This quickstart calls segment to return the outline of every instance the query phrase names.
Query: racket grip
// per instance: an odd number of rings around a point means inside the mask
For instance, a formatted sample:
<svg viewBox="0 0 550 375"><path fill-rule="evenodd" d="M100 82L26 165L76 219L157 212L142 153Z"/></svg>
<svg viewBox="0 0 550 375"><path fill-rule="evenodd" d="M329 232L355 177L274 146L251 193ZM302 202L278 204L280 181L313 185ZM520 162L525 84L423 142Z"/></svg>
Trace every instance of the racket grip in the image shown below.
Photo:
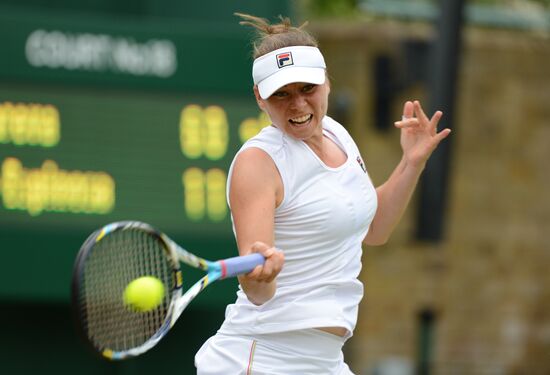
<svg viewBox="0 0 550 375"><path fill-rule="evenodd" d="M241 274L247 273L253 270L256 266L264 264L265 260L264 256L258 253L254 253L249 255L241 256L225 259L220 261L222 268L222 274L221 278L234 277Z"/></svg>

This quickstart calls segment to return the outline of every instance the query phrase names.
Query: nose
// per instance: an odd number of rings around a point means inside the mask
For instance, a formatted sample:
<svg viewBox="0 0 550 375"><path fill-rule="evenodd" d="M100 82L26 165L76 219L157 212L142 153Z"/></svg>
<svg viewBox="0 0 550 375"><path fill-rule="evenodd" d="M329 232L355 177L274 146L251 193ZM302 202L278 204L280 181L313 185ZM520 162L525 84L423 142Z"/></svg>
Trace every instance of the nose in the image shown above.
<svg viewBox="0 0 550 375"><path fill-rule="evenodd" d="M301 108L305 106L306 105L306 101L305 97L306 96L301 93L295 93L291 98L290 105L291 109Z"/></svg>

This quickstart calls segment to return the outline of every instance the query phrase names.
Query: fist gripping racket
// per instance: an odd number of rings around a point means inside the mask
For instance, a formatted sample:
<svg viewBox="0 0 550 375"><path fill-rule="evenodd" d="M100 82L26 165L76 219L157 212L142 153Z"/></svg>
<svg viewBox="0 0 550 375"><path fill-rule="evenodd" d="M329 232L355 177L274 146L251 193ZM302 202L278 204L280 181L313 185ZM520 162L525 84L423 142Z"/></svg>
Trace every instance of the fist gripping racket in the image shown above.
<svg viewBox="0 0 550 375"><path fill-rule="evenodd" d="M75 261L72 283L72 302L78 328L92 348L107 359L119 360L139 355L154 347L167 333L190 302L208 285L216 280L235 276L252 271L255 267L264 263L265 259L261 254L254 254L215 261L208 261L198 257L185 250L162 233L145 223L134 221L124 221L109 224L91 234L82 246ZM162 282L156 307L142 311L131 309L125 302L125 291L131 282L144 276L153 277ZM186 292L182 293L182 278L180 263L208 272Z"/></svg>

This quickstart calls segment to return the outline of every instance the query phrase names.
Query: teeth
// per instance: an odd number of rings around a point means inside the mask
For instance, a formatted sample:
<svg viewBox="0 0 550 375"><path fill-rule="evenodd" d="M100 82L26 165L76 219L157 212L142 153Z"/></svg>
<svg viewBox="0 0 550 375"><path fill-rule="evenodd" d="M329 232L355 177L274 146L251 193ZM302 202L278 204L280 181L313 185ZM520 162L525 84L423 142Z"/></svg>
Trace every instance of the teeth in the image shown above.
<svg viewBox="0 0 550 375"><path fill-rule="evenodd" d="M301 123L305 122L310 119L311 115L312 114L310 114L299 117L289 120L295 123Z"/></svg>

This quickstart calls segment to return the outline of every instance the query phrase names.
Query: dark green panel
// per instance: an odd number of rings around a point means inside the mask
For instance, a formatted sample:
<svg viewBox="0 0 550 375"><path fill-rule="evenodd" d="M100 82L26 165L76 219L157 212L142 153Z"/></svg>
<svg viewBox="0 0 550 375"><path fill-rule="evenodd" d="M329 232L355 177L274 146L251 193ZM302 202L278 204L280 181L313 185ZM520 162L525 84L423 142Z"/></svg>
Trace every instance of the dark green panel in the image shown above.
<svg viewBox="0 0 550 375"><path fill-rule="evenodd" d="M246 118L258 116L258 110L252 98L228 98L216 96L150 95L110 91L87 91L46 87L10 85L0 87L0 114L11 102L11 107L32 109L33 105L50 106L57 109L60 119L59 142L51 147L28 144L17 145L10 136L0 144L0 163L4 166L7 158L16 158L25 169L43 169L44 160L54 161L60 170L88 172L104 172L111 176L116 184L116 206L113 212L101 216L101 220L118 220L141 216L167 231L175 231L183 227L195 234L204 234L203 223L208 222L207 234L228 234L230 227L228 214L222 221L203 220L191 221L185 214L183 197L182 174L190 168L197 167L206 172L215 168L226 170L236 150L241 144L238 133L239 126ZM180 137L180 122L182 110L191 106L198 106L204 111L215 105L226 117L229 131L227 148L220 159L210 160L204 154L195 159L188 158L181 150ZM71 226L98 225L97 215L75 215L68 224L64 216L46 209L33 215L28 209L22 210L17 209L12 211L8 220L0 218L0 223L29 223L56 227L61 224ZM30 131L37 126L30 120L23 119L23 130ZM8 114L8 130L16 121L13 108ZM208 124L200 124L201 129L205 129ZM200 142L209 142L200 137Z"/></svg>
<svg viewBox="0 0 550 375"><path fill-rule="evenodd" d="M22 10L0 6L0 44L2 48L2 58L0 62L0 79L12 81L44 82L103 87L148 88L187 92L248 93L252 84L249 33L235 22L230 25L213 22L190 20L104 16Z"/></svg>
<svg viewBox="0 0 550 375"><path fill-rule="evenodd" d="M290 1L250 0L210 0L206 3L197 1L173 0L83 0L79 1L65 0L50 0L46 2L42 0L1 0L0 3L27 9L54 10L61 12L71 12L126 15L143 16L151 16L169 18L177 18L183 20L196 20L235 23L233 13L237 11L270 18L280 14L288 16L291 10Z"/></svg>
<svg viewBox="0 0 550 375"><path fill-rule="evenodd" d="M226 97L211 95L146 94L127 91L74 89L58 87L13 84L0 86L0 234L2 241L0 263L9 266L0 276L0 298L23 300L32 299L67 300L72 262L80 245L93 230L109 222L120 220L139 220L151 223L191 251L208 258L222 258L237 254L228 209L225 202L225 180L230 162L242 143L239 133L246 124L257 123L259 111L252 97ZM181 142L182 110L190 108L203 117L197 117L199 133L193 133L203 153L191 156ZM45 108L57 110L59 120L58 139L55 144L40 143L45 137L36 129L42 129L48 121L39 115ZM231 281L221 283L205 293L203 302L224 304L234 299L235 283ZM114 187L111 191L84 178L90 174L108 176ZM97 209L95 196L109 192L114 203L105 210ZM227 134L221 138L213 125L212 119L227 119ZM198 178L183 179L191 170L198 173ZM212 148L217 154L207 150L209 143L226 145ZM184 129L194 122L184 115Z"/></svg>
<svg viewBox="0 0 550 375"><path fill-rule="evenodd" d="M200 2L184 2L175 0L130 2L87 2L59 1L48 3L31 1L14 3L0 0L0 44L3 48L0 63L0 79L13 81L56 82L67 84L132 88L148 88L198 92L247 93L252 85L250 70L251 63L250 40L252 33L250 29L238 25L239 19L232 14L237 11L259 15L272 19L281 14L290 14L288 2L248 1L213 1L207 6Z"/></svg>
<svg viewBox="0 0 550 375"><path fill-rule="evenodd" d="M86 13L128 15L143 15L147 7L147 0L137 0L133 1L127 0L82 0L78 1L64 0L0 0L0 4L4 4L22 9L33 10L31 9L61 12L71 12Z"/></svg>
<svg viewBox="0 0 550 375"><path fill-rule="evenodd" d="M0 373L14 375L42 374L47 375L98 375L128 375L177 373L182 374L194 374L194 355L206 339L215 333L223 318L223 309L199 309L192 307L185 311L178 322L163 340L152 350L137 358L122 362L109 362L98 357L88 350L77 335L73 327L71 312L67 305L59 304L4 304L0 305L0 328L2 332L0 343Z"/></svg>

